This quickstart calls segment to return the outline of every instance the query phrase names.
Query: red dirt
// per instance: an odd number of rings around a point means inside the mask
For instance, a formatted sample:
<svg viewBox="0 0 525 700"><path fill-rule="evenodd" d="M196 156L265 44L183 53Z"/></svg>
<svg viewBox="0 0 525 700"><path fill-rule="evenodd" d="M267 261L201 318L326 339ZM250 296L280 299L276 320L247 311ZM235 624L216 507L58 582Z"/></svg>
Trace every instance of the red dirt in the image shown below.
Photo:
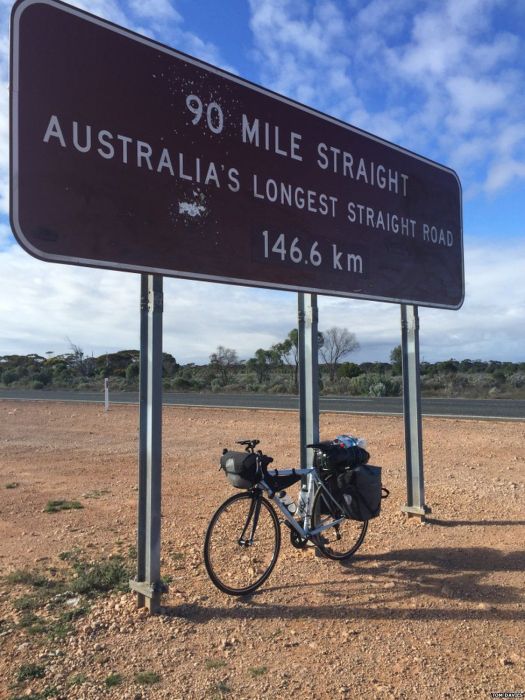
<svg viewBox="0 0 525 700"><path fill-rule="evenodd" d="M426 498L433 511L425 524L400 513L406 494L402 418L321 414L321 435L326 439L343 432L367 437L372 463L383 466L383 480L391 493L357 555L344 565L291 548L284 528L281 555L274 572L258 594L246 600L228 598L213 587L201 561L204 532L214 509L233 491L217 468L221 449L244 437L257 437L279 467L296 466L298 459L298 418L295 412L204 409L166 407L164 413L162 574L171 580L162 615L150 617L135 609L134 594L114 594L96 599L89 613L74 623L74 632L55 642L20 627L20 613L13 604L30 589L0 580L0 697L139 698L295 698L481 698L496 692L525 692L525 613L523 592L525 524L525 423L424 418ZM108 414L99 405L34 402L0 401L0 520L1 562L4 575L19 569L37 569L47 575L64 566L58 554L76 548L95 560L126 551L135 543L136 526L138 407L114 405ZM85 507L53 514L42 512L48 500L77 500ZM21 665L32 661L44 667L45 677L16 681ZM158 683L145 686L135 674L143 670L158 673ZM112 674L120 674L120 684L110 688L105 680Z"/></svg>

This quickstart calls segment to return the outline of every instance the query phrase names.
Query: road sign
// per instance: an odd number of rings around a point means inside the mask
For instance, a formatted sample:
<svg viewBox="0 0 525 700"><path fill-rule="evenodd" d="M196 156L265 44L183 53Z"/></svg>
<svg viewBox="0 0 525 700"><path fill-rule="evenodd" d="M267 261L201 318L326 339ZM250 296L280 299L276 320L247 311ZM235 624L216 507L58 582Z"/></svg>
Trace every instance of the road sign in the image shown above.
<svg viewBox="0 0 525 700"><path fill-rule="evenodd" d="M72 7L50 0L21 0L12 11L11 102L11 222L16 238L27 251L43 260L208 280L458 309L464 297L460 183L453 171L295 102Z"/></svg>

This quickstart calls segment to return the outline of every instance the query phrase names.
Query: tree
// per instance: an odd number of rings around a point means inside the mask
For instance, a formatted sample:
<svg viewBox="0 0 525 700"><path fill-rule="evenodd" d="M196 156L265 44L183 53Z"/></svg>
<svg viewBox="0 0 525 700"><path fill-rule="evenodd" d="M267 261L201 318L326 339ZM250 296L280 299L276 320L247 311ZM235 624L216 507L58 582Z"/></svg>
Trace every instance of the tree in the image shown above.
<svg viewBox="0 0 525 700"><path fill-rule="evenodd" d="M273 351L280 357L282 362L286 364L292 369L295 387L297 388L298 384L299 347L298 338L298 329L292 329L288 334L287 338L282 342L274 345L271 349ZM318 347L322 347L324 340L323 334L318 331Z"/></svg>
<svg viewBox="0 0 525 700"><path fill-rule="evenodd" d="M330 381L334 382L336 375L338 362L355 350L359 348L359 344L354 333L352 333L345 328L333 327L323 333L323 344L320 348L320 354L324 361L329 371Z"/></svg>
<svg viewBox="0 0 525 700"><path fill-rule="evenodd" d="M91 357L85 355L84 351L78 346L73 343L68 337L67 339L70 345L71 351L66 357L69 365L78 376L83 378L93 376L95 369L95 359L92 355Z"/></svg>
<svg viewBox="0 0 525 700"><path fill-rule="evenodd" d="M248 359L247 366L248 368L256 373L259 383L262 383L268 379L271 369L280 362L280 357L273 349L265 350L261 348L256 351L255 356L249 360Z"/></svg>
<svg viewBox="0 0 525 700"><path fill-rule="evenodd" d="M292 329L288 334L285 340L272 346L271 350L279 359L279 363L288 365L292 369L295 385L297 385L298 348L298 333L297 329Z"/></svg>
<svg viewBox="0 0 525 700"><path fill-rule="evenodd" d="M448 360L435 363L435 366L438 371L449 374L455 374L458 372L459 364L460 363L456 360L452 358Z"/></svg>
<svg viewBox="0 0 525 700"><path fill-rule="evenodd" d="M340 365L338 368L337 373L340 378L355 378L361 374L361 370L360 366L355 363L351 362L340 363Z"/></svg>
<svg viewBox="0 0 525 700"><path fill-rule="evenodd" d="M237 354L234 349L226 348L222 346L218 346L216 352L212 353L209 358L211 367L219 374L222 384L224 385L228 384L233 369L239 362Z"/></svg>
<svg viewBox="0 0 525 700"><path fill-rule="evenodd" d="M122 350L112 353L106 353L100 356L95 359L96 371L99 376L108 377L128 377L128 367L139 364L140 354L139 350ZM129 372L134 376L134 369Z"/></svg>
<svg viewBox="0 0 525 700"><path fill-rule="evenodd" d="M178 372L180 368L174 356L169 353L163 352L162 356L163 358L162 362L163 368L163 377L168 378L174 377Z"/></svg>
<svg viewBox="0 0 525 700"><path fill-rule="evenodd" d="M390 353L390 359L392 366L392 371L394 375L402 375L402 352L401 345L397 345Z"/></svg>

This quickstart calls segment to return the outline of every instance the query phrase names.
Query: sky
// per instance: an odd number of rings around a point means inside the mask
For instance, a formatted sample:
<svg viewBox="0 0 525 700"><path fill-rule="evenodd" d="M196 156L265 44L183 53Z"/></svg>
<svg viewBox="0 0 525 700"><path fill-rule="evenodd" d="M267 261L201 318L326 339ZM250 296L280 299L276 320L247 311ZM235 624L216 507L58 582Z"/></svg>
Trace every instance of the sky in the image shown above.
<svg viewBox="0 0 525 700"><path fill-rule="evenodd" d="M234 0L121 0L70 3L208 62L454 169L462 182L465 271L465 301L460 310L419 308L421 359L433 362L450 358L525 361L525 37L525 3L512 0ZM0 297L0 354L68 352L71 342L93 355L139 347L139 274L76 267L39 261L26 253L15 240L9 226L9 17L12 3L0 0L0 277L4 293ZM164 278L164 349L182 363L204 363L219 344L236 350L241 360L283 339L296 324L297 297L296 293ZM361 347L349 358L356 362L389 360L391 350L400 343L400 305L319 295L319 330L339 325L354 332Z"/></svg>

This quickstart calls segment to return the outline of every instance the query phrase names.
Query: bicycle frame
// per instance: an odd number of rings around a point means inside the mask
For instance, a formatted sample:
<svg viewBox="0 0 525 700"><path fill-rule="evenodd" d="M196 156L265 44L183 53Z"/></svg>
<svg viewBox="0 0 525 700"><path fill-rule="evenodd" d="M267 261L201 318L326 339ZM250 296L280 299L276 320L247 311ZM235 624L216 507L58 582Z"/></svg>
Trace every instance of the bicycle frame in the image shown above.
<svg viewBox="0 0 525 700"><path fill-rule="evenodd" d="M286 506L282 504L279 498L275 496L272 489L263 478L258 483L255 488L258 488L266 492L270 498L277 506L288 523L302 538L307 539L316 536L325 530L335 526L344 520L344 517L330 520L327 524L311 529L311 514L313 502L313 497L316 490L314 487L319 487L330 500L339 507L340 506L328 490L319 476L315 467L294 470L288 469L278 470L278 476L287 476L295 474L307 477L308 483L306 510L304 521L304 527L295 519ZM247 526L251 516L249 516L245 530Z"/></svg>

